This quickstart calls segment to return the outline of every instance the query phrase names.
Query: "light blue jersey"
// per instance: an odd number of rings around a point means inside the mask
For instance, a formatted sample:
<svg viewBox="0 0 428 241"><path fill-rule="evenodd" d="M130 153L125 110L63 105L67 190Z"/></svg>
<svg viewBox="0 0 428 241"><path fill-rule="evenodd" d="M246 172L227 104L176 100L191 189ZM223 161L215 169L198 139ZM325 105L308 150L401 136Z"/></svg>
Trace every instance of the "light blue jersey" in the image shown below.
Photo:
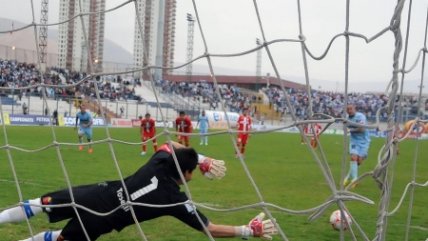
<svg viewBox="0 0 428 241"><path fill-rule="evenodd" d="M76 115L76 121L79 121L79 126L84 128L88 127L91 122L92 122L92 116L90 112L88 111L83 112L85 113L79 112Z"/></svg>
<svg viewBox="0 0 428 241"><path fill-rule="evenodd" d="M353 154L357 155L361 157L367 157L369 145L370 145L370 139L369 134L367 129L363 129L365 130L361 132L352 132L351 130L350 137L350 153ZM360 112L356 112L354 116L352 117L348 117L348 120L352 122L364 125L368 124L365 115ZM358 128L351 125L351 126L348 127L352 130L354 128Z"/></svg>
<svg viewBox="0 0 428 241"><path fill-rule="evenodd" d="M85 135L87 138L88 139L92 139L92 130L91 126L92 122L92 116L90 112L88 111L83 112L85 113L79 112L76 115L76 124L79 123L79 128L78 132L79 136Z"/></svg>
<svg viewBox="0 0 428 241"><path fill-rule="evenodd" d="M198 118L199 130L200 134L202 134L200 137L201 140L200 145L204 145L202 144L208 145L208 136L204 134L206 134L208 133L209 123L208 117L205 115L200 114Z"/></svg>
<svg viewBox="0 0 428 241"><path fill-rule="evenodd" d="M200 115L198 119L199 125L199 129L202 130L207 130L209 126L209 121L207 116Z"/></svg>

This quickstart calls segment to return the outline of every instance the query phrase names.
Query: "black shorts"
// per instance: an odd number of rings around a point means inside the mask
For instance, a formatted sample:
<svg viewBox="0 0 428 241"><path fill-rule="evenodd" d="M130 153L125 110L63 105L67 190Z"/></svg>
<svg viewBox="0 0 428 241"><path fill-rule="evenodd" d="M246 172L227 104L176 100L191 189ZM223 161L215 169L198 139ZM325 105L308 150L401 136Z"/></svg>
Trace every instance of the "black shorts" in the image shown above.
<svg viewBox="0 0 428 241"><path fill-rule="evenodd" d="M60 234L67 240L72 241L83 241L87 240L83 230L82 226L77 217L76 210L78 212L84 227L88 235L92 241L98 238L102 234L107 233L113 230L112 226L101 216L96 215L82 209L78 208L75 209L69 205L65 207L45 208L44 210L47 214L51 223L69 219L70 219ZM96 184L94 185L90 185L75 187L73 187L73 195L76 203L89 209L101 212L98 208L102 205L97 197L97 193L107 191L104 187ZM53 205L60 204L71 204L71 199L70 194L68 189L64 189L56 192L49 193L41 197L43 204L49 204Z"/></svg>
<svg viewBox="0 0 428 241"><path fill-rule="evenodd" d="M82 227L82 223L89 237L91 241L93 241L100 237L103 234L111 232L112 228L107 224L98 216L93 215L86 212L80 215L82 222L81 224L77 217L69 220L69 221L62 230L61 233L65 240L70 241L86 241L87 239L84 232Z"/></svg>

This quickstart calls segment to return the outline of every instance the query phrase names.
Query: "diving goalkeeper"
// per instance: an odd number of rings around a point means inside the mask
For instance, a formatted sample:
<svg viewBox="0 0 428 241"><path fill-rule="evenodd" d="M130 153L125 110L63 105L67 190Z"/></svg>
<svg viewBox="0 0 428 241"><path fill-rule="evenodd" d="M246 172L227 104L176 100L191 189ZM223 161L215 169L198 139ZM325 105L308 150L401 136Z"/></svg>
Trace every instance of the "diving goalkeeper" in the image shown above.
<svg viewBox="0 0 428 241"><path fill-rule="evenodd" d="M20 206L7 209L0 213L0 224L5 223L24 221L28 218L42 212L46 213L50 222L69 221L61 230L42 232L23 241L78 241L87 240L85 231L91 241L95 240L101 236L114 230L120 231L124 228L135 223L131 213L131 207L125 204L129 202L156 205L181 204L164 207L133 206L137 220L141 222L163 216L173 216L195 229L204 232L204 225L213 237L238 237L247 238L252 236L271 240L271 235L276 234L277 230L272 220L264 220L264 213L259 214L246 225L238 226L222 225L213 223L191 204L187 203L188 199L184 192L180 192L179 185L183 184L173 158L174 152L185 182L192 180L192 174L198 164L200 169L205 176L212 179L220 179L225 175L226 169L223 161L217 160L197 154L194 149L174 142L162 145L149 161L132 175L123 180L129 195L128 199L121 181L107 181L96 184L72 187L74 202L96 212L105 213L116 210L104 216L99 216L85 210L77 208L84 230L75 211L76 210L69 206L53 207L41 207L41 205L55 205L68 204L72 202L68 189L45 194L38 198L26 201ZM202 224L198 219L197 214L201 218Z"/></svg>

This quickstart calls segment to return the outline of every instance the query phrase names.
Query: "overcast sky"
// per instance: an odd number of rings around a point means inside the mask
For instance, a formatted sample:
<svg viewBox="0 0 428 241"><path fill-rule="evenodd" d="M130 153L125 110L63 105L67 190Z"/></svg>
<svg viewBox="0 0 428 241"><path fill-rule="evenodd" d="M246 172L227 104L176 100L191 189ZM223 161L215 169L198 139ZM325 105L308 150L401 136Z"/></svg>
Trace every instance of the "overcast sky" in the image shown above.
<svg viewBox="0 0 428 241"><path fill-rule="evenodd" d="M254 48L256 38L263 38L257 20L253 0L197 0L196 3L202 27L208 46L208 52L214 54L237 53ZM349 91L384 91L392 76L392 64L395 38L390 31L367 45L362 39L351 38L350 45ZM345 31L346 23L346 0L301 0L303 34L311 52L319 56L326 50L331 39L336 35ZM278 39L298 39L299 31L297 0L265 0L258 1L261 20L267 41ZM307 56L309 78L313 89L344 91L345 69L345 37L339 37L333 44L326 57L321 60L314 60ZM389 0L355 0L350 3L349 31L371 37L389 25L397 1ZM304 68L300 42L280 42L269 46L281 78L304 83ZM106 15L105 36L131 52L133 47L134 22L135 12L133 2L120 9ZM409 45L407 55L407 68L413 64L424 45L425 26L428 0L413 1ZM192 2L188 0L177 0L177 15L175 49L175 61L181 63L186 61L187 22L186 13L195 14ZM230 58L213 58L214 71L224 68L236 69L238 73L256 74L256 53ZM28 23L32 21L30 0L0 0L0 16ZM405 78L404 91L417 93L421 74L421 59L416 68ZM202 55L205 51L201 37L201 33L196 24L193 57ZM276 75L265 51L262 56L262 74ZM49 22L58 22L58 1L50 0ZM409 1L406 1L402 16L403 42L405 34ZM36 22L39 22L40 0L33 0L36 14ZM119 0L107 0L107 9L125 1ZM201 59L195 64L206 65L206 59ZM404 52L402 50L400 66ZM427 94L428 86L423 92Z"/></svg>

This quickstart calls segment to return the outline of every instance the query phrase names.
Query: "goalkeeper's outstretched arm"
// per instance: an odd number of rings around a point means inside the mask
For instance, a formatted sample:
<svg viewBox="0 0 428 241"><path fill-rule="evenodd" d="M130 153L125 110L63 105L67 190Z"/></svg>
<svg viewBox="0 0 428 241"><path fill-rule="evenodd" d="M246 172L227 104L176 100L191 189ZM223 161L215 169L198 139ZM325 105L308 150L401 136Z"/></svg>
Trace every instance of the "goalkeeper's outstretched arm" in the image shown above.
<svg viewBox="0 0 428 241"><path fill-rule="evenodd" d="M250 222L246 225L239 226L235 226L216 224L210 222L207 227L208 230L212 236L217 238L226 237L240 237L244 239L248 239L250 237L258 237L264 240L272 240L272 235L276 235L278 232L273 220L270 219L264 220L265 214L262 212L254 218L250 220Z"/></svg>

